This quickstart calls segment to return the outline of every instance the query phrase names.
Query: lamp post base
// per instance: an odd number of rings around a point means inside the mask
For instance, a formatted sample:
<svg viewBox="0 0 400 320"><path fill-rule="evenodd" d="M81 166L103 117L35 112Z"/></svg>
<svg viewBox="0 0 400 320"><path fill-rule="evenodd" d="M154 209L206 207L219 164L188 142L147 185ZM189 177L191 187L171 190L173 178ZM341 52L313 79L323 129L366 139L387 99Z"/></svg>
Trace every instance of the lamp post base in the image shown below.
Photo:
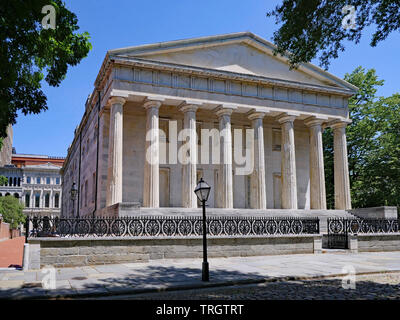
<svg viewBox="0 0 400 320"><path fill-rule="evenodd" d="M209 266L208 262L203 262L202 265L202 281L209 281Z"/></svg>

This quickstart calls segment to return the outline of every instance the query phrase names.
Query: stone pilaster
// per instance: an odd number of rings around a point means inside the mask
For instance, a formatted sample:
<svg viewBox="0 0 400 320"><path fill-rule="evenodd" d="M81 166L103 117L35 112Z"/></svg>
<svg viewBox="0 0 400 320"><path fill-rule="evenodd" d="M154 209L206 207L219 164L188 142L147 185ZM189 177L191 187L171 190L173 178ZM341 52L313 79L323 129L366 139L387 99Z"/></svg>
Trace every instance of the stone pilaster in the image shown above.
<svg viewBox="0 0 400 320"><path fill-rule="evenodd" d="M143 200L143 207L159 208L159 109L162 103L161 101L149 100L144 103L144 107L146 110L146 141L145 156L144 177Z"/></svg>
<svg viewBox="0 0 400 320"><path fill-rule="evenodd" d="M297 190L296 167L295 153L294 132L294 121L296 116L286 114L276 118L281 125L281 135L282 139L281 144L281 170L282 188L281 201L283 209L298 209L297 200Z"/></svg>
<svg viewBox="0 0 400 320"><path fill-rule="evenodd" d="M220 199L219 203L222 208L233 208L233 187L232 164L232 144L231 121L231 115L234 109L233 107L222 106L217 109L216 113L218 117L219 121L219 126L220 134L222 138L220 150L220 174L219 195Z"/></svg>
<svg viewBox="0 0 400 320"><path fill-rule="evenodd" d="M325 175L324 170L323 144L322 141L322 126L321 126L324 121L323 119L310 118L305 120L305 125L309 127L310 141L310 209L321 209L325 210L327 208L326 203Z"/></svg>
<svg viewBox="0 0 400 320"><path fill-rule="evenodd" d="M107 176L107 201L106 205L109 206L122 201L122 180L123 170L122 166L123 162L123 106L125 102L125 99L121 97L112 97L109 102L110 104L110 116L109 139L108 173Z"/></svg>
<svg viewBox="0 0 400 320"><path fill-rule="evenodd" d="M330 125L333 130L334 146L334 179L335 201L335 209L346 210L352 209L351 208L350 185L349 180L348 162L347 147L346 132L345 132L348 122L344 122L339 121Z"/></svg>
<svg viewBox="0 0 400 320"><path fill-rule="evenodd" d="M253 166L253 172L250 177L250 204L251 208L256 209L266 209L267 207L266 195L265 172L264 144L263 119L266 113L258 112L252 112L248 117L252 122L252 127L254 131L254 151L252 159L254 159Z"/></svg>
<svg viewBox="0 0 400 320"><path fill-rule="evenodd" d="M196 177L197 149L196 120L196 113L198 106L190 104L183 104L179 110L184 113L184 119L183 128L186 132L185 131L186 141L184 143L188 144L188 148L186 154L185 152L182 167L182 206L186 208L197 208L197 198L195 193L193 192L197 184Z"/></svg>

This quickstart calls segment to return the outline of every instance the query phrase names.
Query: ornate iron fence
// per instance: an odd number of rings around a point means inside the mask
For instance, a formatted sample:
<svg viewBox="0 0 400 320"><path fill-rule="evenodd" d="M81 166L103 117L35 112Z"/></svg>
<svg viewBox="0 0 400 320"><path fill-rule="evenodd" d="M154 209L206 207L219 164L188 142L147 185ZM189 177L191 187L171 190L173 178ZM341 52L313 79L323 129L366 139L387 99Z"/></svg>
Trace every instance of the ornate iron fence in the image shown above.
<svg viewBox="0 0 400 320"><path fill-rule="evenodd" d="M29 237L47 237L51 236L60 237L116 237L169 236L173 237L198 236L202 235L202 218L195 216L137 216L135 217L107 218L60 218L38 217L28 217L27 221L31 227L29 231ZM319 234L319 218L269 217L234 217L230 216L216 217L207 217L207 234L214 236L233 236L293 234Z"/></svg>
<svg viewBox="0 0 400 320"><path fill-rule="evenodd" d="M333 249L348 249L348 235L351 234L382 233L396 233L400 232L399 227L399 223L398 219L378 219L364 218L366 219L358 218L328 218L328 248Z"/></svg>
<svg viewBox="0 0 400 320"><path fill-rule="evenodd" d="M395 233L400 232L399 227L399 219L386 219L382 218L378 219L364 218L328 218L328 234L342 234L347 233L351 234L366 233Z"/></svg>

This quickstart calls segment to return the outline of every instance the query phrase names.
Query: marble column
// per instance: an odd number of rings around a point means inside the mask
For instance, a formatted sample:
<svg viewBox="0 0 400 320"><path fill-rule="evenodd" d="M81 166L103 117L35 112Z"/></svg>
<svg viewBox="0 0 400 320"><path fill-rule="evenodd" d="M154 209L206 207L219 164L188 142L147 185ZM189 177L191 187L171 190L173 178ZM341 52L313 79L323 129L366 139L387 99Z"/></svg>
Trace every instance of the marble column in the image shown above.
<svg viewBox="0 0 400 320"><path fill-rule="evenodd" d="M222 208L233 208L233 187L232 164L232 143L231 120L231 115L234 109L235 108L222 106L217 109L216 114L219 120L219 128L222 139L220 147L220 166L219 203Z"/></svg>
<svg viewBox="0 0 400 320"><path fill-rule="evenodd" d="M123 106L125 102L125 99L121 97L113 97L109 100L110 106L110 116L109 139L108 167L107 182L107 206L122 202L122 185L123 171L122 167L123 163Z"/></svg>
<svg viewBox="0 0 400 320"><path fill-rule="evenodd" d="M349 180L348 162L347 147L346 134L345 130L348 123L339 121L330 125L333 130L334 146L334 179L335 201L335 208L341 210L347 210L351 209L350 185Z"/></svg>
<svg viewBox="0 0 400 320"><path fill-rule="evenodd" d="M266 195L265 172L264 144L263 119L266 113L258 112L252 112L248 117L252 122L252 128L254 131L254 143L253 164L253 172L250 177L250 204L251 208L256 209L266 209L267 207Z"/></svg>
<svg viewBox="0 0 400 320"><path fill-rule="evenodd" d="M294 131L294 121L296 116L286 114L277 118L278 121L281 125L281 135L282 139L281 144L281 170L282 188L281 201L283 209L298 209L297 198L297 191L296 168L295 152Z"/></svg>
<svg viewBox="0 0 400 320"><path fill-rule="evenodd" d="M326 202L325 176L324 169L323 145L322 140L322 123L327 120L314 118L310 118L305 120L305 125L309 128L310 140L310 209L320 209L325 210L327 209Z"/></svg>
<svg viewBox="0 0 400 320"><path fill-rule="evenodd" d="M198 106L190 104L184 104L178 109L185 114L184 115L183 129L186 130L185 137L186 135L186 142L183 142L189 145L188 146L187 152L184 156L182 167L182 206L186 208L197 208L197 198L195 193L193 192L197 184L196 177L197 149L196 119L196 113Z"/></svg>
<svg viewBox="0 0 400 320"><path fill-rule="evenodd" d="M161 101L149 100L144 103L144 107L146 110L146 131L145 156L144 177L143 200L143 207L159 208L159 109L162 103Z"/></svg>

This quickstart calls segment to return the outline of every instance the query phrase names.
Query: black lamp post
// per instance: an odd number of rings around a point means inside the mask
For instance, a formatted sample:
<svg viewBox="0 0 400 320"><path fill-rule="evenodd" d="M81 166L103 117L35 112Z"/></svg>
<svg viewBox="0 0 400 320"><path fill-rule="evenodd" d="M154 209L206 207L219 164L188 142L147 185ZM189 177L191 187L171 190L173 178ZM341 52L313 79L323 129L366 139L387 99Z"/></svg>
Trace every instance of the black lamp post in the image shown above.
<svg viewBox="0 0 400 320"><path fill-rule="evenodd" d="M74 181L73 184L71 188L70 193L71 199L73 203L73 206L72 217L74 217L74 212L75 202L78 191L76 187L76 185Z"/></svg>
<svg viewBox="0 0 400 320"><path fill-rule="evenodd" d="M207 259L207 248L206 235L207 231L206 226L206 221L205 204L208 199L211 187L201 178L196 187L194 191L200 202L201 201L202 202L203 220L203 252L202 275L202 281L209 281L209 267Z"/></svg>

